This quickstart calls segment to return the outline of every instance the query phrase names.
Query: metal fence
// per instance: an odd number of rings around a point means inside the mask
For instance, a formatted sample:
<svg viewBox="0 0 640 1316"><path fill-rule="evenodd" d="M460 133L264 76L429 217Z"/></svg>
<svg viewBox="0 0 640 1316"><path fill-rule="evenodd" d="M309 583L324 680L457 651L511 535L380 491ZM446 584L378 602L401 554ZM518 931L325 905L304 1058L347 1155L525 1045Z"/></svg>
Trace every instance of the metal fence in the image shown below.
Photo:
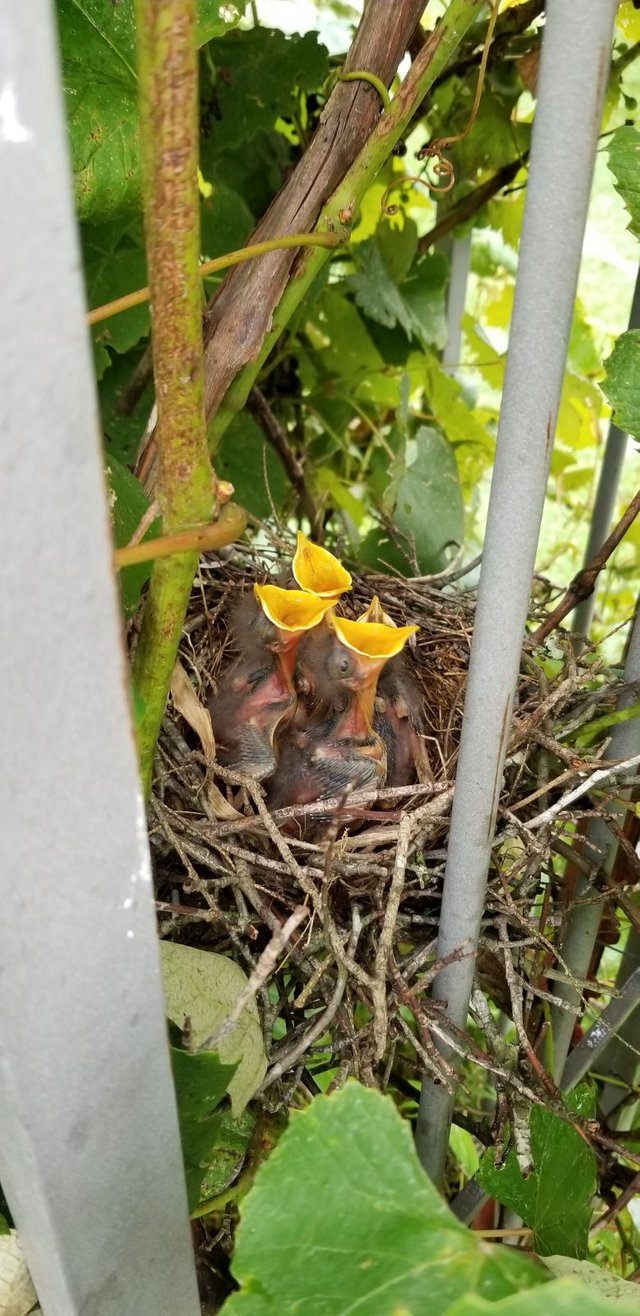
<svg viewBox="0 0 640 1316"><path fill-rule="evenodd" d="M4 265L0 316L0 522L3 822L1 840L0 1178L14 1214L45 1316L194 1316L199 1310L165 1029L145 821L138 779L105 497L93 375L88 343L51 0L33 0L30 5L8 4L0 15L0 249ZM490 850L569 335L617 0L587 5L576 24L574 0L548 0L524 230L482 571L444 894L439 954L450 955L476 935L482 911ZM438 1178L446 1149L450 1100L444 1090L426 1082L417 1144L426 1167ZM435 988L460 1028L465 1024L474 967L469 958L467 976L441 974ZM461 250L453 305L463 306L465 253ZM467 920L452 922L453 897L462 885ZM476 694L489 668L492 699Z"/></svg>

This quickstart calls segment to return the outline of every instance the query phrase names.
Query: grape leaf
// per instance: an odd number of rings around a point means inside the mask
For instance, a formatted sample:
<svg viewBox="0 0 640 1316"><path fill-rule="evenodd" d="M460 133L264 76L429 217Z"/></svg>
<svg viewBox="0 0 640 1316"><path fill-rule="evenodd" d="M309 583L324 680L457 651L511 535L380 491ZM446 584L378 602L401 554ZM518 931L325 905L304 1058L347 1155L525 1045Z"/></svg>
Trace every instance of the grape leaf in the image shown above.
<svg viewBox="0 0 640 1316"><path fill-rule="evenodd" d="M560 1279L545 1287L545 1309L555 1316L637 1316L638 1308L637 1300L632 1296L626 1301L592 1291L583 1284L571 1279ZM539 1293L534 1289L507 1297L497 1302L489 1301L477 1294L466 1296L447 1310L446 1316L540 1316L541 1311ZM630 1291L633 1287L627 1283L627 1287Z"/></svg>
<svg viewBox="0 0 640 1316"><path fill-rule="evenodd" d="M182 1030L187 1018L194 1047L202 1046L228 1016L247 980L239 966L225 956L163 940L160 946L167 1013L172 1022ZM239 1116L259 1087L266 1070L266 1059L257 1006L252 999L231 1031L219 1044L218 1057L225 1064L238 1065L227 1086L234 1114Z"/></svg>
<svg viewBox="0 0 640 1316"><path fill-rule="evenodd" d="M578 1133L567 1122L548 1110L535 1106L531 1113L530 1131L534 1171L526 1178L521 1174L513 1148L500 1168L495 1166L495 1149L489 1148L482 1158L477 1177L480 1184L499 1201L518 1213L534 1232L534 1247L542 1254L561 1254L580 1258L587 1255L592 1198L596 1188L596 1163L594 1154ZM579 1116L585 1117L593 1114L593 1094L589 1085L584 1084L567 1096L566 1105Z"/></svg>
<svg viewBox="0 0 640 1316"><path fill-rule="evenodd" d="M98 225L83 226L82 240L87 298L88 306L92 309L147 285L146 257L143 247L130 238L118 223L105 223ZM117 314L92 327L91 333L95 344L106 349L111 348L117 353L126 353L149 335L150 323L148 302Z"/></svg>
<svg viewBox="0 0 640 1316"><path fill-rule="evenodd" d="M352 1083L330 1097L318 1096L307 1110L292 1112L290 1125L257 1176L244 1202L232 1268L241 1288L224 1304L224 1316L291 1316L304 1310L305 1316L341 1316L357 1311L372 1316L390 1316L394 1313L448 1312L455 1299L476 1290L494 1301L518 1290L548 1282L543 1267L512 1249L488 1246L456 1220L418 1164L409 1128L388 1098Z"/></svg>
<svg viewBox="0 0 640 1316"><path fill-rule="evenodd" d="M58 20L63 83L70 134L76 205L80 219L96 222L134 211L140 204L141 180L138 133L137 67L135 45L135 0L58 0ZM199 44L223 33L240 19L245 7L243 3L219 3L214 0L200 0L198 28Z"/></svg>
<svg viewBox="0 0 640 1316"><path fill-rule="evenodd" d="M217 122L211 132L223 142L226 150L235 149L249 142L259 131L272 129L278 117L290 116L296 105L296 90L312 91L322 84L328 70L327 50L319 42L316 33L310 32L303 36L286 37L281 31L258 26L248 31L236 31L223 41L215 40L209 44L209 52L218 72L214 87L217 105Z"/></svg>
<svg viewBox="0 0 640 1316"><path fill-rule="evenodd" d="M464 507L455 457L452 447L437 429L421 425L414 437L407 440L404 459L405 471L399 482L393 518L397 528L413 548L416 562L421 573L437 572L446 565L445 547L449 544L461 545L464 537Z"/></svg>
<svg viewBox="0 0 640 1316"><path fill-rule="evenodd" d="M629 330L621 335L615 345L612 353L604 363L605 371L605 378L600 387L613 409L615 423L620 429L640 439L640 330Z"/></svg>
<svg viewBox="0 0 640 1316"><path fill-rule="evenodd" d="M235 417L224 437L215 459L216 472L220 478L231 482L234 486L236 501L261 520L267 520L271 515L272 502L278 512L282 511L287 491L287 478L280 460L275 452L265 441L263 433L251 416L244 412Z"/></svg>
<svg viewBox="0 0 640 1316"><path fill-rule="evenodd" d="M154 395L153 381L151 375L133 410L125 412L119 409L118 403L123 391L130 382L145 353L138 348L125 355L110 357L111 367L101 380L98 392L104 439L108 457L112 455L124 465L132 464L153 405Z"/></svg>
<svg viewBox="0 0 640 1316"><path fill-rule="evenodd" d="M438 254L421 258L414 264L401 284L396 283L388 267L387 259L377 239L371 239L359 244L355 250L355 256L358 266L357 272L349 281L358 306L369 318L390 329L400 325L409 339L415 338L425 346L442 346L446 340L445 291L447 276L447 261ZM388 236L385 240L387 251L394 252Z"/></svg>
<svg viewBox="0 0 640 1316"><path fill-rule="evenodd" d="M211 1169L219 1136L219 1122L214 1120L214 1113L228 1090L239 1063L224 1064L214 1052L191 1053L172 1045L170 1050L175 1085L189 1209L193 1210L201 1200L203 1182Z"/></svg>
<svg viewBox="0 0 640 1316"><path fill-rule="evenodd" d="M640 132L634 127L626 125L617 129L612 135L608 150L608 159L609 167L614 176L616 189L622 198L630 216L629 230L635 237L640 238Z"/></svg>
<svg viewBox="0 0 640 1316"><path fill-rule="evenodd" d="M106 473L116 548L128 543L149 506L149 502L139 482L129 470L113 457L109 455L106 465ZM125 568L119 572L119 576L124 612L127 617L132 616L137 607L141 591L151 572L152 563L148 562ZM143 537L143 542L159 534L160 521L156 520Z"/></svg>

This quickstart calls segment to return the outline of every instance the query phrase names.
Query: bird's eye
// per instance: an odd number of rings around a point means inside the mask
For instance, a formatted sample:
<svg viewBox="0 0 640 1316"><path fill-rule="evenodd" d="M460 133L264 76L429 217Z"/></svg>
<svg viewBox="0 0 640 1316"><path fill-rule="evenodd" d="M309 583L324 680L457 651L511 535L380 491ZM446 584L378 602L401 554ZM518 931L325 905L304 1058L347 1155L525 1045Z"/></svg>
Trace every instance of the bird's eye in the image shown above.
<svg viewBox="0 0 640 1316"><path fill-rule="evenodd" d="M346 674L349 672L351 664L349 658L345 655L340 659L339 664L339 670L341 674Z"/></svg>

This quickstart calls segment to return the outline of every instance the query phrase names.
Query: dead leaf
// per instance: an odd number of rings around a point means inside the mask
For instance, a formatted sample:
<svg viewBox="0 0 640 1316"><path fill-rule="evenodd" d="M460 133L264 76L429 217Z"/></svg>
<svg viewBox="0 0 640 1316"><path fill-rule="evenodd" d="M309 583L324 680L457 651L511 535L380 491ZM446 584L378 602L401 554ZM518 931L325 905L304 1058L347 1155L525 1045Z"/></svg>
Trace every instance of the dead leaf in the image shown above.
<svg viewBox="0 0 640 1316"><path fill-rule="evenodd" d="M246 976L235 962L222 955L163 940L160 945L167 1016L182 1029L188 1017L190 1038L195 1049L214 1034L229 1014L247 983ZM219 1059L226 1064L240 1063L228 1086L234 1116L239 1116L261 1085L267 1065L259 1013L255 1000L250 1000L242 1012L238 1021L217 1048Z"/></svg>
<svg viewBox="0 0 640 1316"><path fill-rule="evenodd" d="M24 1316L31 1311L37 1299L21 1246L16 1231L12 1230L0 1237L0 1311L3 1316Z"/></svg>
<svg viewBox="0 0 640 1316"><path fill-rule="evenodd" d="M199 700L184 668L178 659L173 670L170 690L175 707L198 737L207 763L212 764L215 759L215 741L209 712ZM207 769L205 787L210 805L217 818L227 820L235 820L242 816L225 798L213 780L211 772Z"/></svg>

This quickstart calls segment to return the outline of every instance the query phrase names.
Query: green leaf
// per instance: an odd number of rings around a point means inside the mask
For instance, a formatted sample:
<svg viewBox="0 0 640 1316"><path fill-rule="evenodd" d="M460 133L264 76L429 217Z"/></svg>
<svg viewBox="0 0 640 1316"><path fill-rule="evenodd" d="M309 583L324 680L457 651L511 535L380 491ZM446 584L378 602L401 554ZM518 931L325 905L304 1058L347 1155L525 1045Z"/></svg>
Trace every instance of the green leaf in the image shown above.
<svg viewBox="0 0 640 1316"><path fill-rule="evenodd" d="M62 74L70 135L76 204L79 218L93 222L107 220L133 211L140 206L141 182L138 131L137 69L135 43L134 0L58 0L58 21L62 63ZM200 43L220 34L236 23L242 15L244 4L219 3L214 0L200 0L198 34Z"/></svg>
<svg viewBox="0 0 640 1316"><path fill-rule="evenodd" d="M123 391L130 383L144 353L138 348L130 353L113 356L111 367L100 381L98 392L103 432L108 456L113 455L117 460L126 465L133 463L153 405L154 397L153 380L151 376L132 411L126 415L119 409L118 404Z"/></svg>
<svg viewBox="0 0 640 1316"><path fill-rule="evenodd" d="M248 0L234 0L230 4L228 0L199 0L198 7L198 17L197 38L199 46L203 46L213 38L220 37L233 28L242 18L246 9Z"/></svg>
<svg viewBox="0 0 640 1316"><path fill-rule="evenodd" d="M491 1148L484 1154L477 1176L479 1183L502 1203L518 1213L534 1233L534 1247L543 1255L555 1253L582 1258L587 1254L592 1199L596 1188L596 1161L591 1149L568 1123L548 1110L535 1106L531 1112L530 1131L534 1170L526 1180L522 1175L513 1148L500 1168L495 1166L495 1149ZM583 1085L567 1096L566 1105L579 1116L586 1117L593 1114L593 1094L589 1085Z"/></svg>
<svg viewBox="0 0 640 1316"><path fill-rule="evenodd" d="M10 1227L4 1216L0 1214L0 1236L10 1234Z"/></svg>
<svg viewBox="0 0 640 1316"><path fill-rule="evenodd" d="M207 1162L206 1171L201 1184L200 1201L205 1202L219 1195L232 1183L241 1169L254 1133L258 1118L250 1106L237 1118L233 1116L231 1110L225 1106L217 1110L212 1121L213 1140Z"/></svg>
<svg viewBox="0 0 640 1316"><path fill-rule="evenodd" d="M149 506L149 501L140 484L130 471L113 457L109 456L106 463L106 474L116 547L122 547L128 543ZM127 617L132 616L138 605L141 591L151 572L151 563L144 563L122 569L119 574L124 612ZM143 536L143 542L157 536L161 525L158 518Z"/></svg>
<svg viewBox="0 0 640 1316"><path fill-rule="evenodd" d="M214 184L211 196L201 202L201 250L203 259L213 259L243 246L253 227L254 222L252 214L242 196L224 184Z"/></svg>
<svg viewBox="0 0 640 1316"><path fill-rule="evenodd" d="M405 539L421 573L425 574L443 569L447 561L446 546L451 544L460 545L464 537L464 507L454 452L451 446L439 431L428 426L421 426L413 438L407 438L404 457L405 472L399 482L393 518L396 526Z"/></svg>
<svg viewBox="0 0 640 1316"><path fill-rule="evenodd" d="M354 251L359 271L348 281L354 292L356 304L369 318L390 329L400 325L409 339L416 338L425 346L433 345L441 347L446 340L446 324L444 295L447 276L447 263L441 255L426 256L419 259L399 287L388 268L382 248L376 238L360 243Z"/></svg>
<svg viewBox="0 0 640 1316"><path fill-rule="evenodd" d="M467 1178L471 1178L476 1172L479 1166L480 1160L478 1151L472 1135L466 1130L453 1123L450 1130L449 1144L450 1150L455 1160L459 1164Z"/></svg>
<svg viewBox="0 0 640 1316"><path fill-rule="evenodd" d="M544 1310L555 1316L637 1316L638 1304L631 1296L626 1302L591 1290L583 1284L571 1279L558 1279L544 1288L545 1299ZM447 1309L446 1316L541 1316L540 1297L535 1289L502 1299L497 1302L489 1301L478 1295L467 1296ZM627 1283L628 1290L633 1287Z"/></svg>
<svg viewBox="0 0 640 1316"><path fill-rule="evenodd" d="M627 432L636 438L640 438L640 330L629 330L618 338L612 353L605 362L605 379L601 384L602 390L613 409L615 423L623 431Z"/></svg>
<svg viewBox="0 0 640 1316"><path fill-rule="evenodd" d="M305 1316L342 1316L355 1311L372 1316L448 1312L456 1298L478 1290L493 1300L546 1281L543 1268L509 1248L489 1247L456 1220L418 1164L408 1124L401 1119L390 1099L353 1083L329 1097L320 1096L304 1111L292 1111L290 1125L267 1161L261 1167L244 1202L232 1269L241 1287L224 1305L224 1316L293 1316L304 1311Z"/></svg>
<svg viewBox="0 0 640 1316"><path fill-rule="evenodd" d="M623 1303L640 1313L640 1289L635 1285L613 1273L587 1260L581 1260L558 1255L545 1257L545 1265L557 1279L567 1278L579 1281L589 1289L594 1296L601 1295L617 1305L615 1310L620 1310L619 1304Z"/></svg>
<svg viewBox="0 0 640 1316"><path fill-rule="evenodd" d="M640 717L640 702L636 702L624 708L611 712L582 725L579 730L571 739L577 747L582 748L593 743L601 732L619 724Z"/></svg>
<svg viewBox="0 0 640 1316"><path fill-rule="evenodd" d="M314 91L321 85L328 71L328 57L326 49L319 44L316 32L310 32L303 36L286 37L281 31L258 27L247 31L236 31L223 40L211 42L208 49L217 71L214 87L217 111L215 131L227 151L248 143L259 131L272 129L278 117L288 117L296 109L296 90Z"/></svg>
<svg viewBox="0 0 640 1316"><path fill-rule="evenodd" d="M629 230L636 238L640 237L640 132L634 127L625 125L617 129L610 139L608 154L609 167L615 179L615 187L622 198L630 216Z"/></svg>
<svg viewBox="0 0 640 1316"><path fill-rule="evenodd" d="M462 388L459 382L446 372L432 354L427 354L423 361L424 385L429 409L447 436L451 443L477 444L480 448L492 454L494 449L494 443L487 431L477 418L477 408L472 409L464 402Z"/></svg>
<svg viewBox="0 0 640 1316"><path fill-rule="evenodd" d="M140 202L140 168L138 146L138 118L134 7L133 0L121 0L117 5L101 0L59 0L58 15L63 80L70 134L77 211L80 219L103 220L134 209Z"/></svg>
<svg viewBox="0 0 640 1316"><path fill-rule="evenodd" d="M283 510L288 487L288 480L281 462L274 450L266 443L262 430L248 413L243 412L235 417L224 437L215 458L216 473L222 479L230 481L234 487L236 501L259 519L265 520L272 516L272 502L278 514Z"/></svg>
<svg viewBox="0 0 640 1316"><path fill-rule="evenodd" d="M147 282L147 270L145 252L141 246L134 244L118 223L106 223L99 225L85 226L83 230L83 252L88 307L92 309L145 286ZM149 303L144 303L111 317L91 329L94 344L125 354L150 334Z"/></svg>
<svg viewBox="0 0 640 1316"><path fill-rule="evenodd" d="M247 980L241 969L225 956L170 942L164 941L160 945L168 1017L182 1030L188 1018L193 1047L197 1049L213 1035L230 1013ZM219 1043L218 1054L223 1064L238 1065L228 1087L234 1115L239 1116L260 1086L266 1070L266 1059L258 1011L255 1001L251 1001L230 1033Z"/></svg>
<svg viewBox="0 0 640 1316"><path fill-rule="evenodd" d="M239 1064L223 1064L216 1053L208 1052L193 1054L176 1047L170 1047L176 1092L182 1149L187 1187L189 1210L193 1210L201 1200L203 1183L210 1170L219 1133L219 1125L212 1116L227 1091Z"/></svg>

